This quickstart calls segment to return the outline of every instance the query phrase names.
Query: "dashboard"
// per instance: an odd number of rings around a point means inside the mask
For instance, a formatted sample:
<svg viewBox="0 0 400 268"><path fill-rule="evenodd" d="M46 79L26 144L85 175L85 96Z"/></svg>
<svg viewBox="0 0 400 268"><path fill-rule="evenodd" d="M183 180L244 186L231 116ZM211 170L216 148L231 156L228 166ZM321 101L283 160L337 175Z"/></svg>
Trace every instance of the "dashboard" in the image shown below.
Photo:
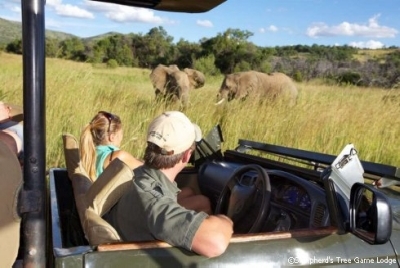
<svg viewBox="0 0 400 268"><path fill-rule="evenodd" d="M298 186L290 184L285 184L278 187L274 186L272 188L272 200L276 202L292 206L302 210L306 213L310 213L311 209L311 199L308 193L302 188Z"/></svg>
<svg viewBox="0 0 400 268"><path fill-rule="evenodd" d="M270 207L268 215L262 231L279 231L327 226L330 225L328 209L326 203L325 191L317 184L287 172L279 170L272 170L266 169L270 181L271 187ZM214 206L226 183L237 168L242 166L234 163L222 162L211 162L203 165L199 171L199 186L202 193L208 197ZM247 172L240 177L238 183L243 187L252 185L257 179L257 172ZM257 210L257 203L248 210L246 217L250 221L254 220L253 215ZM255 196L255 202L260 203Z"/></svg>

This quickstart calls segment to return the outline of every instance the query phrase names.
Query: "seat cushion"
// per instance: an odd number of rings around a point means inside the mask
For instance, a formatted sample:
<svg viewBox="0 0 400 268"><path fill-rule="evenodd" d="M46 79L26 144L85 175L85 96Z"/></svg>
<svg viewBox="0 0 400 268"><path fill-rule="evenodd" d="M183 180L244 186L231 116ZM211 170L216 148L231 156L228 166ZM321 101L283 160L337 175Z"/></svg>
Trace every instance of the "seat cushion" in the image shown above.
<svg viewBox="0 0 400 268"><path fill-rule="evenodd" d="M85 221L83 227L86 236L91 246L95 246L101 244L116 242L120 242L122 241L119 235L115 229L107 222L103 219L94 211L92 207L88 207L85 211Z"/></svg>

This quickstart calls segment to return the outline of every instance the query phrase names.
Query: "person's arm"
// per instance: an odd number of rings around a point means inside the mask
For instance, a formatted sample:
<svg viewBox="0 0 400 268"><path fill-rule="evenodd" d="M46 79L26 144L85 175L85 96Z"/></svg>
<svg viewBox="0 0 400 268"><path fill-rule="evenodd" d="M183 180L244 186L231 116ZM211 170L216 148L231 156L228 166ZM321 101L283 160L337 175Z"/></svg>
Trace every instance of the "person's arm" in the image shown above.
<svg viewBox="0 0 400 268"><path fill-rule="evenodd" d="M129 153L123 150L119 150L114 152L112 157L113 159L118 158L130 167L132 170L143 164L143 162L139 160L134 157ZM111 160L112 162L112 159Z"/></svg>
<svg viewBox="0 0 400 268"><path fill-rule="evenodd" d="M215 257L220 255L225 252L233 233L233 222L227 216L223 215L211 215L202 222L193 239L192 244L192 251L204 256L209 257Z"/></svg>

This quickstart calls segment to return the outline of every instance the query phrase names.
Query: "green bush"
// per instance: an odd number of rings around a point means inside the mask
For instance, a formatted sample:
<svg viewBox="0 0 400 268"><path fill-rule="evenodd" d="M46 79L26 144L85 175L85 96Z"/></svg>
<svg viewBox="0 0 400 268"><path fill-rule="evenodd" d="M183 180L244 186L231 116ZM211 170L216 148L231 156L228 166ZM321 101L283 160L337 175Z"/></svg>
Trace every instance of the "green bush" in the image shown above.
<svg viewBox="0 0 400 268"><path fill-rule="evenodd" d="M118 68L119 66L118 62L114 59L109 59L111 60L108 60L107 64L107 68L114 69Z"/></svg>
<svg viewBox="0 0 400 268"><path fill-rule="evenodd" d="M194 64L194 68L199 71L200 71L206 75L210 75L215 76L220 74L220 73L219 69L215 66L215 56L213 54L197 59Z"/></svg>
<svg viewBox="0 0 400 268"><path fill-rule="evenodd" d="M302 74L301 72L297 70L294 74L293 79L297 82L302 82L303 80Z"/></svg>
<svg viewBox="0 0 400 268"><path fill-rule="evenodd" d="M346 84L357 85L359 84L361 80L361 75L357 72L351 71L347 71L340 74L336 77L337 82L340 84Z"/></svg>
<svg viewBox="0 0 400 268"><path fill-rule="evenodd" d="M267 60L265 60L261 62L260 65L260 71L266 73L272 72L271 71L271 66L269 61Z"/></svg>
<svg viewBox="0 0 400 268"><path fill-rule="evenodd" d="M237 64L236 65L234 69L234 72L248 71L252 69L250 63L249 63L245 61L242 61Z"/></svg>

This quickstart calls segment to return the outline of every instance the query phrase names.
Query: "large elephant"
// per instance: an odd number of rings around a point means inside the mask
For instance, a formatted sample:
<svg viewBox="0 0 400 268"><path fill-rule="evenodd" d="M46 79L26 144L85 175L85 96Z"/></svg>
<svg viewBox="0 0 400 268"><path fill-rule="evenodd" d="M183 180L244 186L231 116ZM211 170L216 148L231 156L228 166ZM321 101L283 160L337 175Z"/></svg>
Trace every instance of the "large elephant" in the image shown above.
<svg viewBox="0 0 400 268"><path fill-rule="evenodd" d="M153 87L155 91L156 97L162 96L166 94L166 86L168 82L168 75L175 71L179 71L179 68L175 65L171 65L167 66L162 64L160 64L155 68L154 68L150 74L150 79L152 83Z"/></svg>
<svg viewBox="0 0 400 268"><path fill-rule="evenodd" d="M189 97L190 83L188 75L183 71L178 70L172 72L167 75L167 81L166 90L164 96L166 98L174 102L181 101L181 103L184 107L188 105L189 101Z"/></svg>
<svg viewBox="0 0 400 268"><path fill-rule="evenodd" d="M298 91L296 86L292 79L283 73L276 72L268 74L255 71L246 71L226 75L220 88L217 98L217 104L221 103L225 100L242 99L251 95L274 100L278 98L286 98L289 105L293 105L296 103L298 95Z"/></svg>
<svg viewBox="0 0 400 268"><path fill-rule="evenodd" d="M205 82L205 78L204 74L199 71L193 69L185 68L184 71L180 71L176 65L171 65L167 66L160 63L156 68L151 71L150 78L152 83L156 94L156 99L160 99L162 97L169 100L175 101L180 100L183 106L186 106L189 102L189 93L190 89L199 88L203 86Z"/></svg>

